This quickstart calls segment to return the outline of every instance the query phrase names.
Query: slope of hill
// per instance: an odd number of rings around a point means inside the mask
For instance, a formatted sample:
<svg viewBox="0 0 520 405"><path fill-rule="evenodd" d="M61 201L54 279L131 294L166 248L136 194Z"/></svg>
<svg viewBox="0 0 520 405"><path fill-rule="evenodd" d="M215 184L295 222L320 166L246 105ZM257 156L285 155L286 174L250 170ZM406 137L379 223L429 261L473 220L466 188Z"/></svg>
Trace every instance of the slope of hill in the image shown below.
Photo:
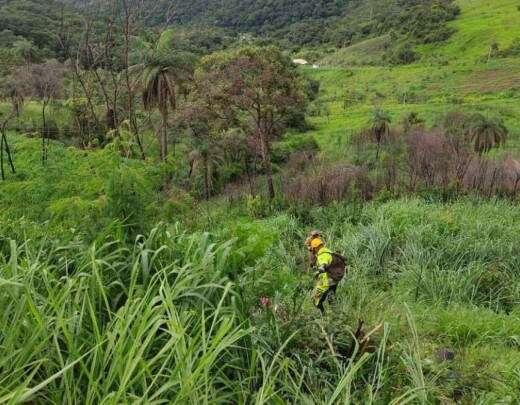
<svg viewBox="0 0 520 405"><path fill-rule="evenodd" d="M42 52L53 56L66 54L78 27L78 17L71 8L63 6L63 4L56 0L0 0L0 48L13 45L12 41L23 40L29 41Z"/></svg>
<svg viewBox="0 0 520 405"><path fill-rule="evenodd" d="M198 0L194 2L178 1L173 3L177 22L184 24L195 21L213 24L240 32L250 32L279 40L289 45L315 45L326 43L340 46L357 42L363 39L392 32L399 35L412 37L424 43L436 42L447 38L452 32L444 26L446 22L456 17L458 10L451 0L433 1L406 0L398 2L386 0L373 0L367 1L353 0L287 1L222 0L218 2L209 2L205 0Z"/></svg>
<svg viewBox="0 0 520 405"><path fill-rule="evenodd" d="M391 114L395 124L409 111L416 111L430 126L445 112L454 110L469 111L480 111L493 116L501 116L506 122L511 132L506 151L520 150L520 59L516 57L504 58L489 54L490 46L495 42L499 42L501 50L507 48L515 38L520 38L520 13L514 0L497 0L492 3L484 0L460 0L461 15L449 25L458 30L450 39L441 45L418 46L417 50L422 56L421 62L405 66L385 66L381 64L382 44L383 39L371 40L338 51L323 58L321 69L308 69L308 75L322 82L322 95L318 103L323 105L327 113L312 119L317 128L317 134L324 147L338 144L330 141L330 137L341 142L347 142L346 134L355 132L367 124L375 108L383 108ZM358 66L367 62L372 64L379 59L378 66ZM353 103L346 99L353 95L357 96ZM330 153L336 153L342 148L333 147Z"/></svg>
<svg viewBox="0 0 520 405"><path fill-rule="evenodd" d="M460 8L461 13L455 20L446 23L447 27L453 34L448 40L429 44L418 44L415 48L423 62L442 63L452 62L456 60L463 61L479 62L486 61L491 51L495 52L506 49L517 39L520 39L520 11L518 2L514 0L499 0L492 2L484 0L458 0L454 3ZM341 49L325 58L323 62L327 65L332 66L363 65L384 64L383 56L392 43L383 36L363 41ZM496 49L492 49L496 45Z"/></svg>
<svg viewBox="0 0 520 405"><path fill-rule="evenodd" d="M448 38L452 31L445 23L455 18L459 9L453 4L453 0L402 0L397 2L393 0L302 0L297 2L289 0L221 0L217 1L199 0L161 0L152 2L154 13L146 18L146 23L151 25L164 23L165 10L171 10L173 17L173 23L186 26L196 24L224 28L236 33L251 33L265 40L275 41L288 48L324 45L343 46L392 32L399 37L410 37L422 43L438 42ZM78 7L86 3L75 0L60 0ZM102 1L98 9L103 7ZM93 3L99 0L89 0Z"/></svg>
<svg viewBox="0 0 520 405"><path fill-rule="evenodd" d="M520 38L520 3L515 0L456 0L462 12L459 18L448 24L457 31L446 44L425 46L418 50L427 58L441 57L450 60L456 59L471 62L487 57L491 47L494 43L501 49L505 49L516 39Z"/></svg>

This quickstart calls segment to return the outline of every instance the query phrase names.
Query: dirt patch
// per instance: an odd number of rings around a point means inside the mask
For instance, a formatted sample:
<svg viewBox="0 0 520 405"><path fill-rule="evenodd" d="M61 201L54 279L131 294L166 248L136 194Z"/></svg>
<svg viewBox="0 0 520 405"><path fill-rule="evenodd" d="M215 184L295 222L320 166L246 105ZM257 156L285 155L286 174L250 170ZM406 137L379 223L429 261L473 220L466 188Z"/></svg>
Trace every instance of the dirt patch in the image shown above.
<svg viewBox="0 0 520 405"><path fill-rule="evenodd" d="M475 72L463 79L464 83L457 86L458 92L463 95L467 95L471 93L482 93L497 92L512 89L520 89L520 72L515 72L505 69L496 69L492 70Z"/></svg>

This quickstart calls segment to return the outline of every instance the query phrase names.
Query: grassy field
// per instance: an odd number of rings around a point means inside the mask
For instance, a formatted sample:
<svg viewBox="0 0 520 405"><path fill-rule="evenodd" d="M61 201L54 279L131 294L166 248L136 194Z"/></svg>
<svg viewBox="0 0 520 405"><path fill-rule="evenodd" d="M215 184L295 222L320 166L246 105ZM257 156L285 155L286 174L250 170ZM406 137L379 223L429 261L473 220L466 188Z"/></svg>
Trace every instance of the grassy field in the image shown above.
<svg viewBox="0 0 520 405"><path fill-rule="evenodd" d="M0 183L0 240L3 244L10 238L20 240L26 238L68 241L76 239L95 239L97 232L115 220L128 221L142 231L150 225L144 226L151 216L158 215L167 198L158 193L162 184L164 167L151 162L124 158L111 146L101 150L81 150L53 141L49 149L48 161L44 167L41 161L41 139L10 133L8 137L13 155L16 173L12 174L6 165L6 180Z"/></svg>
<svg viewBox="0 0 520 405"><path fill-rule="evenodd" d="M507 151L520 152L519 134L520 130L520 78L517 73L520 69L520 60L500 60L471 69L447 68L418 65L392 68L378 67L354 68L325 68L318 70L309 70L308 75L322 82L322 90L319 102L329 111L309 120L315 127L315 135L321 146L327 153L332 153L333 159L337 158L338 144L345 148L351 135L369 125L373 111L377 108L381 108L389 112L395 124L399 124L400 120L409 112L417 112L428 126L432 126L446 113L452 111L478 112L503 118L510 132ZM345 107L344 102L346 93L353 91L361 95L365 100ZM495 75L497 71L502 71L504 78L488 81L487 76ZM512 83L506 87L502 82L506 80Z"/></svg>
<svg viewBox="0 0 520 405"><path fill-rule="evenodd" d="M453 37L444 45L426 46L419 50L428 58L445 58L449 60L456 60L463 61L469 66L487 56L491 45L496 42L501 49L508 47L513 40L520 37L520 13L517 0L456 0L462 12L460 17L451 23L451 26L457 30Z"/></svg>
<svg viewBox="0 0 520 405"><path fill-rule="evenodd" d="M2 360L0 398L4 402L32 401L51 403L93 403L156 402L183 403L187 400L215 403L385 403L517 403L520 384L519 330L520 292L516 269L520 264L516 236L520 230L520 217L514 203L468 199L448 204L432 203L413 198L384 203L356 204L343 203L294 215L282 214L255 221L243 214L231 216L229 207L216 216L211 233L184 233L182 224L161 226L129 246L106 231L90 245L11 241L0 256L2 315L0 319L2 347L9 355ZM332 247L348 255L350 268L346 281L341 284L335 304L322 319L308 299L313 278L304 271L305 253L301 243L305 231L317 227L325 230ZM359 319L365 320L365 333L382 324L365 353L358 353L352 337ZM262 307L260 297L268 297L271 305Z"/></svg>
<svg viewBox="0 0 520 405"><path fill-rule="evenodd" d="M496 41L504 48L510 45L513 39L520 37L520 12L516 1L505 0L495 1L458 1L463 14L451 24L458 31L443 45L418 47L422 57L419 63L406 66L359 66L353 62L357 53L362 60L377 51L377 46L369 44L355 46L351 53L348 48L325 58L325 64L319 69L306 69L305 73L323 84L318 104L325 106L320 115L310 120L316 127L315 134L322 148L334 159L338 158L338 145L345 147L351 134L366 127L375 108L381 108L388 111L396 124L407 113L414 111L431 127L442 114L451 111L483 112L488 115L503 117L511 133L507 149L516 153L520 150L520 58L494 58L487 60L489 46ZM359 99L345 106L345 97L354 93Z"/></svg>

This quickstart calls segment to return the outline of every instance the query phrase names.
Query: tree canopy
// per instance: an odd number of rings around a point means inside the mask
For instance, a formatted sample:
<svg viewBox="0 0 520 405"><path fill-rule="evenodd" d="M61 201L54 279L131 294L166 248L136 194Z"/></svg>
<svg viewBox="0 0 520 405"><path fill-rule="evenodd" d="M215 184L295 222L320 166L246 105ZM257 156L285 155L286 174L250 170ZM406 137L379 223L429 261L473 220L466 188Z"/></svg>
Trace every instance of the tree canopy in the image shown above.
<svg viewBox="0 0 520 405"><path fill-rule="evenodd" d="M167 10L173 10L171 23L187 27L195 25L225 29L236 34L250 33L263 38L274 40L287 47L312 46L323 44L331 44L337 46L345 46L369 37L392 33L426 43L441 41L447 39L453 31L445 24L457 16L459 9L452 0L303 0L297 2L290 0L211 0L147 0L156 11L147 16L145 24L150 26L163 24ZM222 40L214 32L208 39ZM79 5L77 0L63 0L71 4Z"/></svg>

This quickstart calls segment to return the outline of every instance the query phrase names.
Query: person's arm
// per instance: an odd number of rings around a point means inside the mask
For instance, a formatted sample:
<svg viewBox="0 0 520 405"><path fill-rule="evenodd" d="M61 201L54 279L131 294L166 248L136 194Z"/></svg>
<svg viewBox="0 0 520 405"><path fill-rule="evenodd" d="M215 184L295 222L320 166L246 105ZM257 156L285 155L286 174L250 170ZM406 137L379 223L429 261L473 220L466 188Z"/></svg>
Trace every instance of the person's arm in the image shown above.
<svg viewBox="0 0 520 405"><path fill-rule="evenodd" d="M332 256L330 253L326 252L327 253L322 253L321 255L317 255L316 262L317 262L317 266L318 274L324 273L327 272L328 268L332 262Z"/></svg>

